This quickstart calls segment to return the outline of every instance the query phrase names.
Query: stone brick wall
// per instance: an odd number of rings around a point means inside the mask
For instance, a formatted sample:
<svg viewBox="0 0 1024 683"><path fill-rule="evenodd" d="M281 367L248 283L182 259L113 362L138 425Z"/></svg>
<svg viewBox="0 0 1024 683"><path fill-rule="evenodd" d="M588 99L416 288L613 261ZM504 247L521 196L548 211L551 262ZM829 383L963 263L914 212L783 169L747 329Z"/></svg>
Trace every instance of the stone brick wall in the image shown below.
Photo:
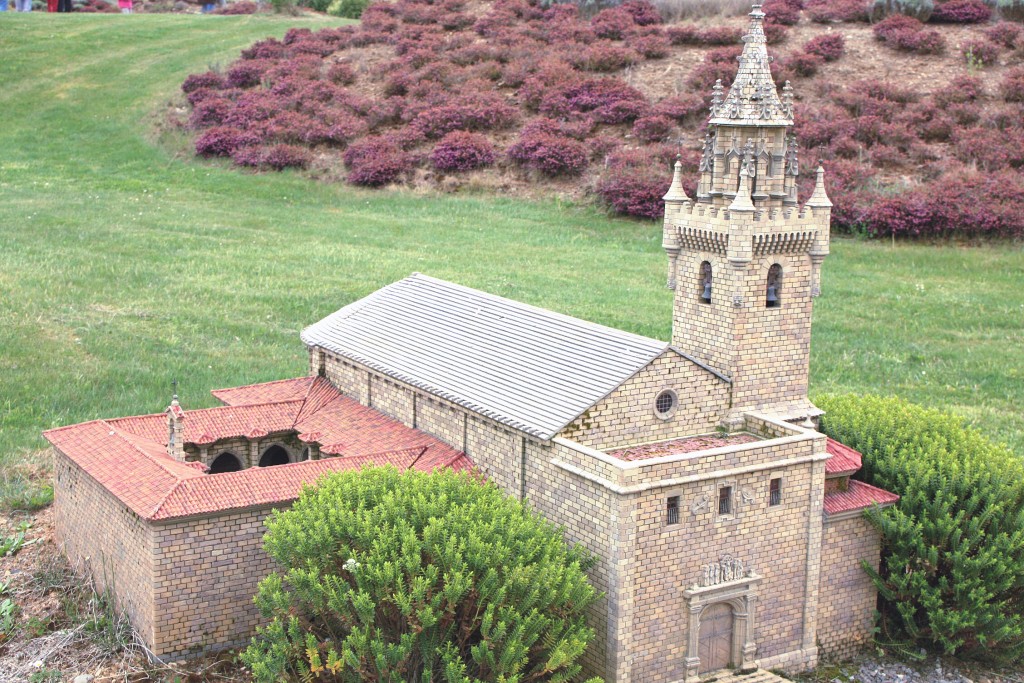
<svg viewBox="0 0 1024 683"><path fill-rule="evenodd" d="M153 651L163 658L174 660L211 650L242 646L247 643L261 619L253 601L258 582L274 570L274 561L262 550L263 523L269 513L268 508L224 513L216 517L184 519L154 526L154 604L158 627L151 644Z"/></svg>
<svg viewBox="0 0 1024 683"><path fill-rule="evenodd" d="M371 373L369 383L369 405L375 409L399 421L408 426L415 426L417 419L417 397L414 391L386 378Z"/></svg>
<svg viewBox="0 0 1024 683"><path fill-rule="evenodd" d="M729 400L729 387L728 383L673 351L669 351L656 359L607 397L599 402L561 432L560 436L600 450L685 436L714 431L727 409ZM677 407L668 419L661 418L655 409L655 399L663 390L671 390L677 395Z"/></svg>
<svg viewBox="0 0 1024 683"><path fill-rule="evenodd" d="M74 566L85 570L95 583L98 592L109 590L114 595L117 608L125 611L134 627L147 642L151 642L154 630L153 572L151 551L153 543L151 530L145 522L87 474L76 464L58 451L54 451L54 519L57 542Z"/></svg>
<svg viewBox="0 0 1024 683"><path fill-rule="evenodd" d="M628 593L628 587L621 583L620 576L626 567L626 559L620 550L620 539L629 535L630 520L615 494L598 484L585 480L552 465L551 459L577 461L578 455L562 445L547 446L527 441L526 489L528 502L549 520L565 528L565 537L569 542L582 544L598 560L588 574L593 586L607 595L593 605L588 616L588 623L597 635L581 660L586 675L604 677L607 681L630 680L616 675L621 663L614 660L614 654L621 650L622 640L626 635L626 626L616 607Z"/></svg>
<svg viewBox="0 0 1024 683"><path fill-rule="evenodd" d="M863 559L877 571L880 559L880 535L861 515L854 516L825 521L821 568L821 595L819 603L818 632L819 647L824 655L839 659L851 656L871 641L876 605L876 591L869 577L860 565Z"/></svg>
<svg viewBox="0 0 1024 683"><path fill-rule="evenodd" d="M670 256L670 269L676 292L673 319L673 344L733 379L732 402L733 409L758 408L781 402L806 399L810 340L812 299L818 288L820 263L827 253L829 211L786 209L740 215L699 204L674 211L666 221L664 242ZM779 307L766 307L768 272L774 263L782 266ZM701 264L706 261L712 266L711 303L702 302Z"/></svg>

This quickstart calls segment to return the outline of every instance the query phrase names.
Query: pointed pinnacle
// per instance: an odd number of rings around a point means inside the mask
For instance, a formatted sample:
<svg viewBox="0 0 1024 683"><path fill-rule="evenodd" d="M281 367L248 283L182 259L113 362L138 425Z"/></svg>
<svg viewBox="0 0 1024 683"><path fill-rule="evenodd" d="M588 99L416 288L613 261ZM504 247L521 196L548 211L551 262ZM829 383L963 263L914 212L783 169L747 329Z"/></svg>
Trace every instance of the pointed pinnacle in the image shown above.
<svg viewBox="0 0 1024 683"><path fill-rule="evenodd" d="M826 193L824 182L824 169L820 164L816 171L816 184L813 192L805 204L805 206L826 208L832 207L833 205Z"/></svg>
<svg viewBox="0 0 1024 683"><path fill-rule="evenodd" d="M669 190L663 198L665 202L689 202L691 201L683 188L681 179L682 173L681 155L677 155L677 159L674 166L673 178Z"/></svg>

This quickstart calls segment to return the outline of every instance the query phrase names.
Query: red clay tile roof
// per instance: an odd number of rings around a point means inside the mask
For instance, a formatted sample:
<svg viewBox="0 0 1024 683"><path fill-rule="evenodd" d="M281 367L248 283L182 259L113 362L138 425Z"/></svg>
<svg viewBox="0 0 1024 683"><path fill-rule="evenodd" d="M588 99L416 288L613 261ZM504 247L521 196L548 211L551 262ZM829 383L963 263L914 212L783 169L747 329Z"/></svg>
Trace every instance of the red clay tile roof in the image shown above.
<svg viewBox="0 0 1024 683"><path fill-rule="evenodd" d="M847 491L838 491L827 494L824 499L824 511L829 515L868 508L876 504L882 507L886 507L895 503L900 499L898 495L859 481L851 480Z"/></svg>
<svg viewBox="0 0 1024 683"><path fill-rule="evenodd" d="M862 468L862 455L857 451L831 438L827 438L827 451L831 456L826 462L826 477L854 474Z"/></svg>
<svg viewBox="0 0 1024 683"><path fill-rule="evenodd" d="M232 388L214 390L210 393L226 405L249 405L261 403L272 403L302 400L306 397L310 387L316 378L311 376L275 381Z"/></svg>
<svg viewBox="0 0 1024 683"><path fill-rule="evenodd" d="M57 448L144 519L161 520L233 509L264 506L295 499L304 483L311 483L327 472L358 468L371 463L426 471L445 466L459 471L473 466L466 455L433 437L394 420L343 395L322 378L301 378L212 392L230 405L184 412L185 443L208 443L219 439L259 433L294 431L317 437L322 453L345 456L206 476L200 463L178 463L165 452L168 434L166 414L94 421L46 431L43 435ZM287 399L269 403L247 403L264 399Z"/></svg>

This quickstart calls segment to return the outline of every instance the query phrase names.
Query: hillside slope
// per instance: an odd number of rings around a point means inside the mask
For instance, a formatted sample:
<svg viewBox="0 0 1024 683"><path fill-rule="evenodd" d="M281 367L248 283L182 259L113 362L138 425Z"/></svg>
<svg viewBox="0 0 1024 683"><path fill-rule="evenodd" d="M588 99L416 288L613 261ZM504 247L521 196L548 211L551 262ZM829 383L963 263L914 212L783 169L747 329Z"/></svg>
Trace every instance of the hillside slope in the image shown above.
<svg viewBox="0 0 1024 683"><path fill-rule="evenodd" d="M663 24L651 5L635 0L585 20L571 4L545 10L521 0L482 2L404 0L370 6L360 27L288 34L283 42L261 40L223 71L192 75L183 85L190 103L182 109L181 125L197 130L196 149L203 156L231 156L236 164L260 168L313 167L324 178L371 186L403 183L452 191L466 186L522 196L556 193L577 198L595 192L620 212L657 220L672 161L681 153L686 178L694 177L701 152L704 121L716 78L729 85L746 19L720 20L713 25ZM1024 237L1024 186L1017 171L1023 164L1024 37L1018 24L926 27L900 24L891 29L905 48L908 35L930 38L912 50L896 49L893 37L863 23L812 23L806 13L792 12L793 27L771 23L776 80L793 82L804 173L824 162L836 197L835 226L840 230L913 236ZM963 208L972 203L986 205L986 215ZM949 186L963 186L965 190L950 196Z"/></svg>

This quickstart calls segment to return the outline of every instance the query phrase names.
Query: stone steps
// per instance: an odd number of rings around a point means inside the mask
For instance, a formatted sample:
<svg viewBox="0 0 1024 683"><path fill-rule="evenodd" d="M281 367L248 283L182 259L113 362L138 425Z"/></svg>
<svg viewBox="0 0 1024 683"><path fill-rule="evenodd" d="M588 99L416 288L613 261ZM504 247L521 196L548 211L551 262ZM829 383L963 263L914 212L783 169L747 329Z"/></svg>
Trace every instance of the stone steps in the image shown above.
<svg viewBox="0 0 1024 683"><path fill-rule="evenodd" d="M766 670L758 669L751 672L744 673L740 672L725 672L702 679L702 683L788 683L788 680Z"/></svg>

